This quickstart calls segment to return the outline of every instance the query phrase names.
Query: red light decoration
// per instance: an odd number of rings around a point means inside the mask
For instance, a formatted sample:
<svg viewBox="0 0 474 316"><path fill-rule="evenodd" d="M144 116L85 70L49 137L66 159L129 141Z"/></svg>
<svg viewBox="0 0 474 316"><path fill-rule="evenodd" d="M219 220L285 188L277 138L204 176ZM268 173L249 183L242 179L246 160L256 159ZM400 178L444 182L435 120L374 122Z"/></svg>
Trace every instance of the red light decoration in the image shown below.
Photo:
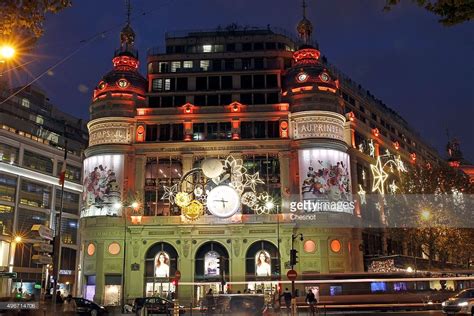
<svg viewBox="0 0 474 316"><path fill-rule="evenodd" d="M142 215L131 215L131 220L132 224L141 224L142 222Z"/></svg>
<svg viewBox="0 0 474 316"><path fill-rule="evenodd" d="M460 162L458 161L451 161L447 164L450 164L448 165L454 168L458 168L460 166Z"/></svg>
<svg viewBox="0 0 474 316"><path fill-rule="evenodd" d="M376 138L377 137L379 136L379 132L378 128L374 128L373 127L372 132Z"/></svg>
<svg viewBox="0 0 474 316"><path fill-rule="evenodd" d="M132 57L128 56L118 56L112 59L112 61L113 65L116 70L134 70L138 69L139 64L138 60Z"/></svg>
<svg viewBox="0 0 474 316"><path fill-rule="evenodd" d="M347 113L347 118L348 116L349 121L354 122L355 120L355 116L354 112L350 111L352 112Z"/></svg>
<svg viewBox="0 0 474 316"><path fill-rule="evenodd" d="M107 84L103 81L101 81L100 83L99 81L98 88L100 90L104 90Z"/></svg>
<svg viewBox="0 0 474 316"><path fill-rule="evenodd" d="M118 80L117 79L116 83L118 87L123 89L127 88L130 84L125 78L122 78Z"/></svg>
<svg viewBox="0 0 474 316"><path fill-rule="evenodd" d="M145 127L143 125L139 125L137 128L136 133L136 141L139 142L144 142L145 138Z"/></svg>
<svg viewBox="0 0 474 316"><path fill-rule="evenodd" d="M186 114L188 114L192 113L192 108L193 110L194 105L190 103L187 103L183 105L183 109Z"/></svg>
<svg viewBox="0 0 474 316"><path fill-rule="evenodd" d="M243 105L240 103L236 101L237 102L234 102L230 104L230 108L232 112L240 112L241 108Z"/></svg>
<svg viewBox="0 0 474 316"><path fill-rule="evenodd" d="M232 133L232 139L235 140L239 140L240 139L240 135L237 133Z"/></svg>
<svg viewBox="0 0 474 316"><path fill-rule="evenodd" d="M417 157L416 153L412 153L411 152L410 157L412 163L416 162Z"/></svg>
<svg viewBox="0 0 474 316"><path fill-rule="evenodd" d="M316 62L318 61L320 56L320 52L316 49L310 48L304 48L306 49L301 49L297 51L293 54L293 58L296 63L300 62L304 60L308 61L309 62Z"/></svg>
<svg viewBox="0 0 474 316"><path fill-rule="evenodd" d="M396 140L393 144L394 148L397 150L399 150L400 146L399 142L397 141Z"/></svg>
<svg viewBox="0 0 474 316"><path fill-rule="evenodd" d="M283 138L288 138L288 122L286 121L281 121L280 124L280 137Z"/></svg>

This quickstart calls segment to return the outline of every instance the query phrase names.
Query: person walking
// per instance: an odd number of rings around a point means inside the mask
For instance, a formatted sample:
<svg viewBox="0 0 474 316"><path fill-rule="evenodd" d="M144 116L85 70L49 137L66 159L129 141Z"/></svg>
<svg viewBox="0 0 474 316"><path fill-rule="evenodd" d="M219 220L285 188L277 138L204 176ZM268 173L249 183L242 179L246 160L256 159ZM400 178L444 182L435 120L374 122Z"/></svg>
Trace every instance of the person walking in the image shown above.
<svg viewBox="0 0 474 316"><path fill-rule="evenodd" d="M309 308L309 315L314 316L315 316L315 306L317 303L317 301L315 295L311 289L309 289L307 294L306 297L306 303L308 304Z"/></svg>
<svg viewBox="0 0 474 316"><path fill-rule="evenodd" d="M66 298L63 303L63 315L75 315L76 313L77 306L74 299L73 299L71 294L69 294Z"/></svg>
<svg viewBox="0 0 474 316"><path fill-rule="evenodd" d="M206 295L206 299L207 315L212 315L215 307L215 302L213 292L210 288Z"/></svg>
<svg viewBox="0 0 474 316"><path fill-rule="evenodd" d="M291 307L291 303L292 295L288 288L285 288L285 290L282 295L284 299L287 311L288 312L290 311Z"/></svg>

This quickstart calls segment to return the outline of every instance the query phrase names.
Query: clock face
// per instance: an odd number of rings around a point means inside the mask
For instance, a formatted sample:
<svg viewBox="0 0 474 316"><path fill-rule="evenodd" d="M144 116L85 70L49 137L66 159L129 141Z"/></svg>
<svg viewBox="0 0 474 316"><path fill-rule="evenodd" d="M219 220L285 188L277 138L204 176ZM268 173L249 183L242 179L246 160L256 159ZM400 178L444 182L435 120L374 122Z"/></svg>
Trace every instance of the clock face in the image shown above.
<svg viewBox="0 0 474 316"><path fill-rule="evenodd" d="M296 79L297 79L298 82L305 82L308 78L309 77L307 73L303 72L302 72L298 74Z"/></svg>
<svg viewBox="0 0 474 316"><path fill-rule="evenodd" d="M330 79L328 74L327 73L323 73L320 75L320 79L325 82L329 81L329 79Z"/></svg>
<svg viewBox="0 0 474 316"><path fill-rule="evenodd" d="M218 217L225 218L229 217L233 215L239 210L240 206L240 197L237 191L231 187L226 185L221 185L214 188L208 193L207 200L207 207L212 214Z"/></svg>
<svg viewBox="0 0 474 316"><path fill-rule="evenodd" d="M117 85L121 88L126 88L129 84L129 82L125 79L121 78L123 79L119 79L117 82Z"/></svg>

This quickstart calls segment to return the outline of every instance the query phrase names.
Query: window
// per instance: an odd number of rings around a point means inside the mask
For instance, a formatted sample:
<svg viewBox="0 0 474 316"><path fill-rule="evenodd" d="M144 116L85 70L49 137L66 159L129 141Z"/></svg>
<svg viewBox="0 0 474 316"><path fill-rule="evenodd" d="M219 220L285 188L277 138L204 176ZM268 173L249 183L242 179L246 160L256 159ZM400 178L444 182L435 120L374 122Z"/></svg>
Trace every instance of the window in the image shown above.
<svg viewBox="0 0 474 316"><path fill-rule="evenodd" d="M183 124L172 124L172 140L183 140Z"/></svg>
<svg viewBox="0 0 474 316"><path fill-rule="evenodd" d="M207 98L207 104L208 106L212 106L219 105L218 95L208 95Z"/></svg>
<svg viewBox="0 0 474 316"><path fill-rule="evenodd" d="M252 76L250 75L242 75L241 78L241 89L251 89L252 87Z"/></svg>
<svg viewBox="0 0 474 316"><path fill-rule="evenodd" d="M225 62L225 70L234 70L234 59L226 59Z"/></svg>
<svg viewBox="0 0 474 316"><path fill-rule="evenodd" d="M203 123L194 123L193 126L193 140L199 141L200 140L204 140L205 138L205 124Z"/></svg>
<svg viewBox="0 0 474 316"><path fill-rule="evenodd" d="M226 51L231 52L235 51L235 43L229 43L231 44L227 44L226 47Z"/></svg>
<svg viewBox="0 0 474 316"><path fill-rule="evenodd" d="M162 73L167 73L168 71L168 62L159 62L159 72Z"/></svg>
<svg viewBox="0 0 474 316"><path fill-rule="evenodd" d="M270 104L274 104L279 103L279 94L277 93L268 93L267 96L267 102L265 103Z"/></svg>
<svg viewBox="0 0 474 316"><path fill-rule="evenodd" d="M207 139L211 140L220 138L219 137L218 132L218 123L207 123Z"/></svg>
<svg viewBox="0 0 474 316"><path fill-rule="evenodd" d="M0 205L0 231L3 235L12 233L13 225L14 211L12 206Z"/></svg>
<svg viewBox="0 0 474 316"><path fill-rule="evenodd" d="M170 124L162 124L160 125L159 126L159 140L162 141L168 141L170 140L171 132L170 128Z"/></svg>
<svg viewBox="0 0 474 316"><path fill-rule="evenodd" d="M161 99L161 107L172 107L173 105L173 97L171 96L163 96Z"/></svg>
<svg viewBox="0 0 474 316"><path fill-rule="evenodd" d="M221 79L221 88L227 90L229 90L233 88L233 81L232 76L222 76Z"/></svg>
<svg viewBox="0 0 474 316"><path fill-rule="evenodd" d="M271 138L279 138L279 121L269 121L268 123L267 121L268 127L268 137Z"/></svg>
<svg viewBox="0 0 474 316"><path fill-rule="evenodd" d="M224 45L220 44L216 44L218 45L214 45L214 52L224 52Z"/></svg>
<svg viewBox="0 0 474 316"><path fill-rule="evenodd" d="M192 69L193 67L193 61L183 61L183 68L188 69Z"/></svg>
<svg viewBox="0 0 474 316"><path fill-rule="evenodd" d="M200 62L199 66L203 71L207 71L209 70L210 62L209 60L200 60Z"/></svg>
<svg viewBox="0 0 474 316"><path fill-rule="evenodd" d="M253 128L254 134L254 138L265 138L265 121L255 121L254 124L254 130Z"/></svg>
<svg viewBox="0 0 474 316"><path fill-rule="evenodd" d="M165 79L165 83L164 88L165 91L170 91L171 89L171 79Z"/></svg>
<svg viewBox="0 0 474 316"><path fill-rule="evenodd" d="M61 224L61 239L63 244L74 245L77 243L78 227L78 220L75 219L63 218ZM71 269L74 270L76 269Z"/></svg>
<svg viewBox="0 0 474 316"><path fill-rule="evenodd" d="M9 176L5 174L0 174L0 199L1 201L14 202L15 200L16 189L17 181L16 177Z"/></svg>
<svg viewBox="0 0 474 316"><path fill-rule="evenodd" d="M220 77L218 76L210 76L209 79L209 83L208 81L209 86L209 90L219 90L220 88Z"/></svg>
<svg viewBox="0 0 474 316"><path fill-rule="evenodd" d="M263 69L264 67L264 63L263 58L255 58L254 61L254 69Z"/></svg>
<svg viewBox="0 0 474 316"><path fill-rule="evenodd" d="M253 87L257 89L260 89L265 88L265 79L264 75L254 75L253 78Z"/></svg>
<svg viewBox="0 0 474 316"><path fill-rule="evenodd" d="M276 74L271 74L266 76L266 87L269 88L277 88L278 86L278 79Z"/></svg>
<svg viewBox="0 0 474 316"><path fill-rule="evenodd" d="M80 183L81 181L81 174L82 168L73 166L67 164L66 167L65 179L74 182ZM62 169L63 162L58 162L57 171L57 175L58 177Z"/></svg>
<svg viewBox="0 0 474 316"><path fill-rule="evenodd" d="M36 170L40 172L51 174L53 173L53 160L44 156L25 150L23 160L23 166L32 169Z"/></svg>
<svg viewBox="0 0 474 316"><path fill-rule="evenodd" d="M252 43L243 43L242 46L242 51L251 51L252 49Z"/></svg>
<svg viewBox="0 0 474 316"><path fill-rule="evenodd" d="M221 95L220 96L220 104L223 105L227 105L231 103L232 103L232 95L230 94L223 94Z"/></svg>
<svg viewBox="0 0 474 316"><path fill-rule="evenodd" d="M183 96L175 96L174 99L174 106L178 107L184 105L186 102L186 96L182 95Z"/></svg>
<svg viewBox="0 0 474 316"><path fill-rule="evenodd" d="M276 48L276 43L274 42L267 42L266 45L266 49L269 50L275 50Z"/></svg>
<svg viewBox="0 0 474 316"><path fill-rule="evenodd" d="M242 59L242 69L247 70L247 69L251 69L251 59L249 58L246 58Z"/></svg>
<svg viewBox="0 0 474 316"><path fill-rule="evenodd" d="M23 107L30 108L30 103L29 99L25 98L23 98L21 102L21 104Z"/></svg>
<svg viewBox="0 0 474 316"><path fill-rule="evenodd" d="M65 212L71 214L78 215L79 213L79 198L80 198L79 194L74 193L66 191L64 191L63 206L63 212ZM61 199L61 191L60 189L56 189L56 200L55 205L57 213L58 212L60 211Z"/></svg>
<svg viewBox="0 0 474 316"><path fill-rule="evenodd" d="M163 89L163 79L159 78L160 79L153 79L152 82L152 91L162 91Z"/></svg>
<svg viewBox="0 0 474 316"><path fill-rule="evenodd" d="M180 67L181 69L181 62L179 61L172 61L171 64L171 72L176 72Z"/></svg>
<svg viewBox="0 0 474 316"><path fill-rule="evenodd" d="M186 77L180 77L178 78L177 79L177 83L176 90L179 91L184 91L188 90L188 78Z"/></svg>
<svg viewBox="0 0 474 316"><path fill-rule="evenodd" d="M254 95L253 104L265 104L265 94L263 93L255 93Z"/></svg>
<svg viewBox="0 0 474 316"><path fill-rule="evenodd" d="M222 139L231 139L232 135L231 130L231 123L229 122L222 122L220 123L219 124L219 138Z"/></svg>
<svg viewBox="0 0 474 316"><path fill-rule="evenodd" d="M47 209L50 207L51 197L51 187L44 185L39 184L25 180L21 180L20 199L20 204L27 205L32 207L43 208Z"/></svg>
<svg viewBox="0 0 474 316"><path fill-rule="evenodd" d="M196 80L196 90L200 91L203 90L207 90L207 77L197 77Z"/></svg>
<svg viewBox="0 0 474 316"><path fill-rule="evenodd" d="M19 153L19 149L15 147L2 143L0 143L0 161L11 164L17 164L18 162Z"/></svg>
<svg viewBox="0 0 474 316"><path fill-rule="evenodd" d="M175 48L175 53L184 53L185 51L185 46L183 45L176 45Z"/></svg>
<svg viewBox="0 0 474 316"><path fill-rule="evenodd" d="M194 96L194 105L199 106L205 106L206 104L206 96L204 95L198 95Z"/></svg>
<svg viewBox="0 0 474 316"><path fill-rule="evenodd" d="M148 102L149 107L154 108L160 107L160 97L151 97L150 95L149 100L149 104Z"/></svg>
<svg viewBox="0 0 474 316"><path fill-rule="evenodd" d="M43 125L44 123L44 119L41 115L37 115L36 118L36 120L35 120L37 124Z"/></svg>
<svg viewBox="0 0 474 316"><path fill-rule="evenodd" d="M241 138L244 139L248 139L252 138L252 122L251 122L243 121L245 122L241 122Z"/></svg>
<svg viewBox="0 0 474 316"><path fill-rule="evenodd" d="M217 60L213 60L212 64L214 72L215 71L221 71L222 69L222 61L219 59L215 59Z"/></svg>
<svg viewBox="0 0 474 316"><path fill-rule="evenodd" d="M250 93L244 93L246 94L241 94L240 101L243 104L247 104L245 105L252 104L252 94Z"/></svg>
<svg viewBox="0 0 474 316"><path fill-rule="evenodd" d="M263 50L264 48L264 43L260 42L256 42L255 44L254 42L254 49L255 51L259 50Z"/></svg>
<svg viewBox="0 0 474 316"><path fill-rule="evenodd" d="M157 139L157 125L155 124L153 125L146 125L146 132L145 141L156 141Z"/></svg>

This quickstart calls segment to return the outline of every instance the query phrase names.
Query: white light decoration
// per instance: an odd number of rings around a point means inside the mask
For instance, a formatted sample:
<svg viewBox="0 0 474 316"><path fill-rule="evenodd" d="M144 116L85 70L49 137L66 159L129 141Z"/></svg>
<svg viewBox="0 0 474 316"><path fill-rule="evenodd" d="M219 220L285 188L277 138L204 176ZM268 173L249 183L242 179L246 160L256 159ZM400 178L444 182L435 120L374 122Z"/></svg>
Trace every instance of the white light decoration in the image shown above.
<svg viewBox="0 0 474 316"><path fill-rule="evenodd" d="M366 200L366 192L359 183L359 189L358 193L360 198L360 202L363 206L364 205L367 203Z"/></svg>
<svg viewBox="0 0 474 316"><path fill-rule="evenodd" d="M254 192L246 192L242 195L241 200L242 204L249 206L251 208L255 205L257 201L257 197Z"/></svg>
<svg viewBox="0 0 474 316"><path fill-rule="evenodd" d="M362 170L362 179L365 180L366 180L366 174L365 170Z"/></svg>
<svg viewBox="0 0 474 316"><path fill-rule="evenodd" d="M201 168L205 176L212 179L217 177L222 174L223 170L223 165L221 161L217 159L213 158L206 158L208 159L204 159L201 165Z"/></svg>
<svg viewBox="0 0 474 316"><path fill-rule="evenodd" d="M253 191L255 192L256 190L256 186L259 184L264 184L264 181L260 179L259 174L259 172L257 172L252 175L245 174L246 181L244 185L244 187L248 187Z"/></svg>
<svg viewBox="0 0 474 316"><path fill-rule="evenodd" d="M373 176L373 181L372 192L378 191L382 196L385 192L385 182L388 178L388 174L384 171L384 166L382 163L380 155L377 159L376 165L371 165L371 168Z"/></svg>
<svg viewBox="0 0 474 316"><path fill-rule="evenodd" d="M273 199L272 198L269 194L265 192L258 195L257 198L256 202L253 208L252 208L256 213L257 215L268 214L274 209L267 207L270 205L274 205Z"/></svg>
<svg viewBox="0 0 474 316"><path fill-rule="evenodd" d="M176 193L177 195L178 189L177 184L172 185L174 186L163 186L165 192L162 197L161 199L164 200L169 200L167 201L171 204L174 204L174 200Z"/></svg>
<svg viewBox="0 0 474 316"><path fill-rule="evenodd" d="M369 142L368 147L369 145L369 154L371 157L375 157L375 147L372 139L370 139Z"/></svg>
<svg viewBox="0 0 474 316"><path fill-rule="evenodd" d="M392 194L396 193L397 189L398 191L398 186L396 184L394 180L393 180L391 184L389 184L389 189Z"/></svg>

